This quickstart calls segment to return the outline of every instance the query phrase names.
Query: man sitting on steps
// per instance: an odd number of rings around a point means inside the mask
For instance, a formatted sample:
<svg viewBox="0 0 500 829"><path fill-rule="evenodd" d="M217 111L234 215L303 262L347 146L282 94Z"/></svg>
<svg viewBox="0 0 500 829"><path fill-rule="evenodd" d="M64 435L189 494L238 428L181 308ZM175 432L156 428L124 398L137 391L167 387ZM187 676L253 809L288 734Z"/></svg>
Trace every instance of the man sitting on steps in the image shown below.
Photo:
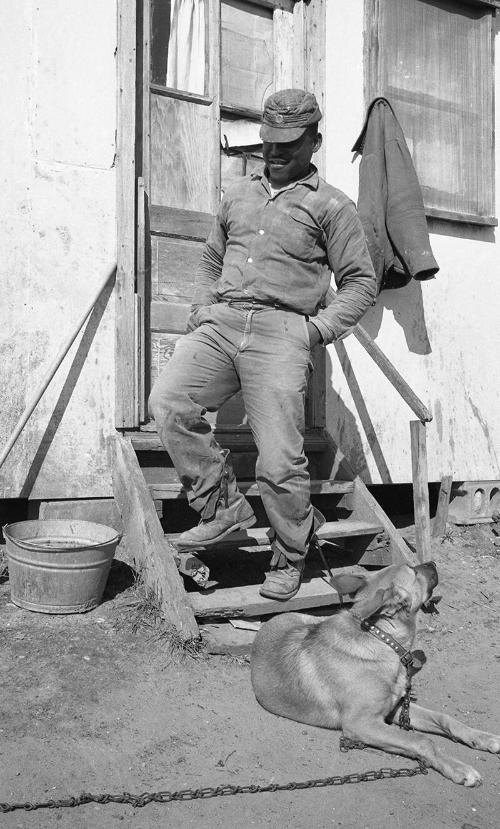
<svg viewBox="0 0 500 829"><path fill-rule="evenodd" d="M313 538L315 528L307 460L304 453L305 394L311 367L311 349L320 342L327 344L343 336L359 320L375 298L375 277L361 224L354 205L346 195L320 178L310 159L323 142L317 126L322 116L314 94L291 88L271 95L265 102L260 133L263 142L264 172L244 177L227 190L206 243L197 274L188 334L179 339L173 356L152 390L150 406L160 437L175 465L191 506L201 514L200 524L178 537L177 548L189 551L215 544L235 530L251 527L256 520L250 504L240 492L227 454L216 441L204 413L216 410L241 388L247 418L258 450L255 480L273 532L271 568L259 592L265 597L286 600L294 596L300 587L306 554ZM338 289L333 303L323 307L332 270Z"/></svg>

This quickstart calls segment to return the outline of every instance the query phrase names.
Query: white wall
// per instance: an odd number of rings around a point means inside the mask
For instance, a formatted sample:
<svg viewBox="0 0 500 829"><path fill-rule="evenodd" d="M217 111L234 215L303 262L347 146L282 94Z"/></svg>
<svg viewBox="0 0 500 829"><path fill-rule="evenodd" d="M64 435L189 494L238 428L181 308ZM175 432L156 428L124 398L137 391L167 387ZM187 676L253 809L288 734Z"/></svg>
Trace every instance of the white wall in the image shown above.
<svg viewBox="0 0 500 829"><path fill-rule="evenodd" d="M115 257L115 178L114 163L116 116L116 10L114 2L63 0L3 0L0 33L0 70L2 76L0 150L1 183L0 268L0 354L3 381L0 385L0 444L4 446L30 395L43 377ZM0 496L46 498L109 495L111 491L106 440L114 425L114 310L112 296L94 335L75 343L0 473ZM75 355L86 354L82 365L75 365Z"/></svg>
<svg viewBox="0 0 500 829"><path fill-rule="evenodd" d="M439 480L443 474L452 474L455 480L500 479L500 337L499 302L500 258L497 229L476 228L432 219L429 224L432 249L441 269L434 280L422 283L413 282L404 289L382 292L377 304L361 322L435 416L427 428L429 480ZM334 346L329 347L331 377L327 379L327 426L367 483L411 481L409 422L415 416L351 335L339 347L341 362ZM352 0L348 3L327 3L327 95L326 116L327 180L357 199L359 160L351 165L351 148L362 127L365 114L363 92L363 0ZM497 140L497 194L499 190L500 152ZM497 61L496 89L500 91L500 68ZM496 135L500 135L499 108L497 104Z"/></svg>

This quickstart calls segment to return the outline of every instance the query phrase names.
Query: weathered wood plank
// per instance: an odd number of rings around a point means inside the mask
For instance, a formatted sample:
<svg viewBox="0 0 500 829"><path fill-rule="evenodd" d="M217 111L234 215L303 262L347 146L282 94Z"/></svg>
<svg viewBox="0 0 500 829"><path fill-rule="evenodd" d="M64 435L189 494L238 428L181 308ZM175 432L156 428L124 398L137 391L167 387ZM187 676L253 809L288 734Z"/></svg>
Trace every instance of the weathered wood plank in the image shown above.
<svg viewBox="0 0 500 829"><path fill-rule="evenodd" d="M304 26L303 42L305 46L304 52L305 74L306 79L305 88L314 92L324 117L320 125L320 132L326 123L326 34L327 30L326 19L326 0L312 0L312 2L305 3L303 12ZM314 157L314 162L323 177L326 173L326 141ZM296 14L301 3L297 3Z"/></svg>
<svg viewBox="0 0 500 829"><path fill-rule="evenodd" d="M157 297L151 304L151 314L150 318L152 331L157 331L182 334L186 332L187 323L190 313L191 308L190 304L168 301L161 297Z"/></svg>
<svg viewBox="0 0 500 829"><path fill-rule="evenodd" d="M414 514L417 556L421 562L430 560L432 556L431 551L429 500L427 466L426 437L425 425L419 421L410 421L412 466Z"/></svg>
<svg viewBox="0 0 500 829"><path fill-rule="evenodd" d="M442 476L440 487L436 512L432 528L432 537L438 537L444 535L446 528L451 491L453 479L451 475Z"/></svg>
<svg viewBox="0 0 500 829"><path fill-rule="evenodd" d="M131 443L128 439L116 435L114 440L115 452L115 463L113 473L114 496L119 507L122 518L127 550L147 586L159 597L165 618L174 626L184 640L188 640L200 635L192 612L187 602L185 591L174 560L174 551L164 536L163 531Z"/></svg>
<svg viewBox="0 0 500 829"><path fill-rule="evenodd" d="M176 296L180 299L190 302L193 296L195 275L203 250L204 242L161 236L157 236L152 238L157 247L157 261L158 275L156 289L153 293L166 296Z"/></svg>
<svg viewBox="0 0 500 829"><path fill-rule="evenodd" d="M136 368L134 328L135 316L134 284L135 278L135 151L136 129L135 115L136 97L136 0L119 0L118 11L118 97L116 174L117 212L117 266L116 289L116 350L115 373L116 380L115 421L118 428L132 427L138 424L136 396Z"/></svg>
<svg viewBox="0 0 500 829"><path fill-rule="evenodd" d="M144 467L142 471L153 498L160 499L185 498L185 491L180 481L164 480L164 469L157 467ZM336 494L343 495L354 491L354 483L349 481L311 480L311 494L331 495ZM251 481L238 481L238 489L248 497L259 497L259 489L257 484Z"/></svg>
<svg viewBox="0 0 500 829"><path fill-rule="evenodd" d="M190 592L188 596L196 618L218 617L235 618L243 616L257 616L299 610L314 607L336 605L340 603L339 596L332 588L325 578L316 577L303 582L299 591L296 596L285 602L278 601L259 596L259 585L251 585L221 589L206 593ZM362 568L355 566L335 569L336 574L344 572L352 573L363 572Z"/></svg>
<svg viewBox="0 0 500 829"><path fill-rule="evenodd" d="M215 428L215 436L218 442L225 448L229 448L233 451L257 451L250 429L246 427L235 427L230 429ZM136 451L165 451L153 423L152 427L139 432L130 432L129 436ZM304 443L306 452L321 452L326 448L327 444L322 431L312 429L306 430Z"/></svg>
<svg viewBox="0 0 500 829"><path fill-rule="evenodd" d="M205 210L209 212L213 206L212 153L216 151L212 134L212 106L208 107L159 95L152 94L151 101L151 201L155 204L163 204L186 210Z"/></svg>
<svg viewBox="0 0 500 829"><path fill-rule="evenodd" d="M213 222L213 214L206 212L176 208L157 204L152 204L150 208L150 228L152 233L172 237L204 242L207 237Z"/></svg>
<svg viewBox="0 0 500 829"><path fill-rule="evenodd" d="M376 522L360 521L349 519L344 519L339 521L327 522L317 530L317 536L319 540L342 539L359 536L375 535L383 530L382 524ZM227 543L232 545L245 544L269 545L274 535L272 528L256 527L245 530L239 530L233 533L227 538ZM166 534L166 536L170 542L175 543L180 534Z"/></svg>

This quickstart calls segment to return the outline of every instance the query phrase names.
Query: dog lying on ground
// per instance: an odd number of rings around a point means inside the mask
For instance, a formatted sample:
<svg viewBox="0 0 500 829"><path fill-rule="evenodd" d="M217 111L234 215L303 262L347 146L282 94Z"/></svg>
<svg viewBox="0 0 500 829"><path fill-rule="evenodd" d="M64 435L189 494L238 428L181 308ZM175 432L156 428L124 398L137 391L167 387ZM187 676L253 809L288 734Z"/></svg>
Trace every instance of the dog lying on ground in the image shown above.
<svg viewBox="0 0 500 829"><path fill-rule="evenodd" d="M345 737L380 749L414 758L425 763L456 783L468 786L479 786L482 778L474 768L442 752L428 737L420 735L414 731L443 735L478 750L500 753L500 737L474 729L445 714L409 703L411 730L405 730L392 723L406 693L407 671L399 656L411 649L415 635L417 611L428 602L438 582L437 569L432 561L413 567L406 564L389 566L379 571L360 576L340 575L335 579L339 593L355 594L352 607L325 619L298 613L279 614L262 626L255 639L251 659L252 686L258 702L270 712L309 725L342 730Z"/></svg>

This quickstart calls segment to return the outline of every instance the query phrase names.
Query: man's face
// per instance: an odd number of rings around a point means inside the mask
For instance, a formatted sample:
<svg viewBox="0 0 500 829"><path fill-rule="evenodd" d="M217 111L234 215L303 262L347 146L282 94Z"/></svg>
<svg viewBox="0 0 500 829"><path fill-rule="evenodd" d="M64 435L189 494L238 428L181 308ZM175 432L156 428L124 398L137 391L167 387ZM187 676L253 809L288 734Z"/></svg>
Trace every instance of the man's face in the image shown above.
<svg viewBox="0 0 500 829"><path fill-rule="evenodd" d="M321 144L321 135L316 135L307 129L296 141L275 143L263 141L263 155L271 184L276 187L283 187L304 176L308 173L312 156Z"/></svg>

